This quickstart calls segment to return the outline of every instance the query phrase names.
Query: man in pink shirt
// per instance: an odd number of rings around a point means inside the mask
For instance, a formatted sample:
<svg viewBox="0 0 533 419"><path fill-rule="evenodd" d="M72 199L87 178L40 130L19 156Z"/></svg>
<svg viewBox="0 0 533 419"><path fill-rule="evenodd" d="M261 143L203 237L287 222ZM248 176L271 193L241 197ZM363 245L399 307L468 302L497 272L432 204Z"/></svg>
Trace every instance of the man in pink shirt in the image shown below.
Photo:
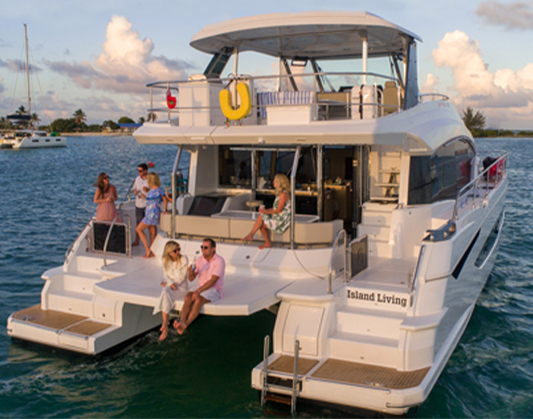
<svg viewBox="0 0 533 419"><path fill-rule="evenodd" d="M188 266L188 280L193 281L198 275L198 285L187 293L185 297L180 319L180 322L174 320L174 326L180 335L184 332L189 325L196 319L203 305L209 302L215 302L222 297L222 288L224 279L225 267L225 262L223 258L216 254L216 244L213 239L208 238L203 240L201 248L202 252L202 256L197 259L194 271L192 266Z"/></svg>

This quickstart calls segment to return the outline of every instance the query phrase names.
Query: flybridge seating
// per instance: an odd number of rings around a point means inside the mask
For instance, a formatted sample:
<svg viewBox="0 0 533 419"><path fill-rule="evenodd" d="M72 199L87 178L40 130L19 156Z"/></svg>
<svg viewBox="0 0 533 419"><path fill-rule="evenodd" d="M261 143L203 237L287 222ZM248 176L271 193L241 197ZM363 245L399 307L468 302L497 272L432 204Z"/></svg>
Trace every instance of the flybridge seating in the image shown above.
<svg viewBox="0 0 533 419"><path fill-rule="evenodd" d="M195 75L184 81L155 82L149 85L151 100L149 112L165 113L168 121L180 126L221 126L234 119L237 125L272 125L307 124L313 121L374 119L402 111L403 95L399 81L389 76L370 73L330 73L316 72L293 76L241 76L225 79L209 79L202 75ZM246 113L234 118L225 116L224 107L218 98L222 90L228 90L231 96L239 97L233 108L241 109L240 103L246 99L250 102L250 109ZM346 78L356 80L367 78L371 79L368 84L356 83L352 86L341 86L326 91L321 81L329 78ZM177 94L177 107L154 107L154 103L158 101L158 93ZM290 84L294 87L285 90L269 91L255 86L272 84L274 82ZM240 98L241 93L235 90L234 84L246 83L249 98ZM301 83L301 81L313 78L314 83ZM157 121L164 121L161 115ZM303 84L299 89L297 83Z"/></svg>

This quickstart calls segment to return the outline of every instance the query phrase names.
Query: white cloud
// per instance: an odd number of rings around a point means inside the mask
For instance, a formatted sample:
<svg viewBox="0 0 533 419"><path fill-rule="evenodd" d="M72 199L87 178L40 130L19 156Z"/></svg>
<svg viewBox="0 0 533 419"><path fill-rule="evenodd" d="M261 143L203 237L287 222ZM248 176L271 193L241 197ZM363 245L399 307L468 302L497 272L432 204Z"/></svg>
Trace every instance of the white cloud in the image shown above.
<svg viewBox="0 0 533 419"><path fill-rule="evenodd" d="M184 61L169 59L163 56L153 56L154 44L149 38L141 39L138 32L132 29L132 25L127 18L114 15L107 27L106 40L102 47L101 53L92 63L88 61L77 63L44 61L52 70L69 77L77 84L85 88L97 88L103 91L134 94L147 93L146 84L152 82L160 80L174 80L186 78L185 70L192 67Z"/></svg>
<svg viewBox="0 0 533 419"><path fill-rule="evenodd" d="M430 73L429 73L426 78L425 82L423 84L420 89L422 93L432 93L436 92L437 89L440 82L440 81L437 77Z"/></svg>
<svg viewBox="0 0 533 419"><path fill-rule="evenodd" d="M533 28L533 2L517 2L506 4L494 1L480 3L475 13L482 18L485 23L492 25L502 26L508 29L512 29L529 30Z"/></svg>
<svg viewBox="0 0 533 419"><path fill-rule="evenodd" d="M525 119L529 117L533 103L533 63L528 64L520 70L504 69L491 73L487 64L483 59L481 49L477 40L471 40L463 31L456 31L451 33L447 33L433 52L433 58L437 67L447 67L451 69L454 79L454 83L449 89L456 93L452 100L458 109L464 109L468 106L483 110L489 118ZM432 83L434 75L430 75L425 83Z"/></svg>

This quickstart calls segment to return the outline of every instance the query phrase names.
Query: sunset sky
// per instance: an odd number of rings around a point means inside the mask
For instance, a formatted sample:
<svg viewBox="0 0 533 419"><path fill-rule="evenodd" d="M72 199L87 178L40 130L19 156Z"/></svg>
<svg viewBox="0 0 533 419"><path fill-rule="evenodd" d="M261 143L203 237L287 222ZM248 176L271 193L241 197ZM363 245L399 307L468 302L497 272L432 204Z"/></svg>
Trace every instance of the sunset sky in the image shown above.
<svg viewBox="0 0 533 419"><path fill-rule="evenodd" d="M368 11L418 34L423 40L418 49L419 83L423 91L437 91L449 95L459 112L470 106L485 113L488 127L512 129L533 129L533 2L458 0L377 0L373 2L354 0L307 1L271 0L263 2L234 0L225 1L143 0L114 0L83 2L60 0L26 0L22 2L3 2L0 17L0 117L10 113L21 105L26 106L24 74L19 70L23 61L23 24L27 23L32 62L37 67L38 81L32 77L32 112L38 112L43 123L47 122L41 97L41 89L51 120L70 117L80 107L87 115L89 123L101 123L105 120L128 116L135 120L145 115L150 103L146 84L154 81L184 79L190 74L201 73L209 60L208 56L191 48L189 44L191 37L206 25L228 19L266 13L324 10ZM242 72L268 74L273 67L261 68L248 64Z"/></svg>

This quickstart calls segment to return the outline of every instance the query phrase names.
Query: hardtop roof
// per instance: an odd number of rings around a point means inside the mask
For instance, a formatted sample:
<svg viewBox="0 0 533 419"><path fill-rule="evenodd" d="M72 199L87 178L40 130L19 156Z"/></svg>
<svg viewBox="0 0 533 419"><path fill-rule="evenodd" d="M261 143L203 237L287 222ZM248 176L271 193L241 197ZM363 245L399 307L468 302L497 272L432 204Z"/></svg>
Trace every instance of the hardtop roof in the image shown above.
<svg viewBox="0 0 533 419"><path fill-rule="evenodd" d="M234 19L206 26L192 38L190 45L198 50L212 54L229 51L238 48L239 52L254 51L276 57L292 58L301 57L319 59L352 58L362 57L362 40L365 35L368 40L368 56L380 56L404 52L407 45L414 40L422 41L419 36L373 14L365 12L337 12L315 11L316 12L266 14Z"/></svg>

